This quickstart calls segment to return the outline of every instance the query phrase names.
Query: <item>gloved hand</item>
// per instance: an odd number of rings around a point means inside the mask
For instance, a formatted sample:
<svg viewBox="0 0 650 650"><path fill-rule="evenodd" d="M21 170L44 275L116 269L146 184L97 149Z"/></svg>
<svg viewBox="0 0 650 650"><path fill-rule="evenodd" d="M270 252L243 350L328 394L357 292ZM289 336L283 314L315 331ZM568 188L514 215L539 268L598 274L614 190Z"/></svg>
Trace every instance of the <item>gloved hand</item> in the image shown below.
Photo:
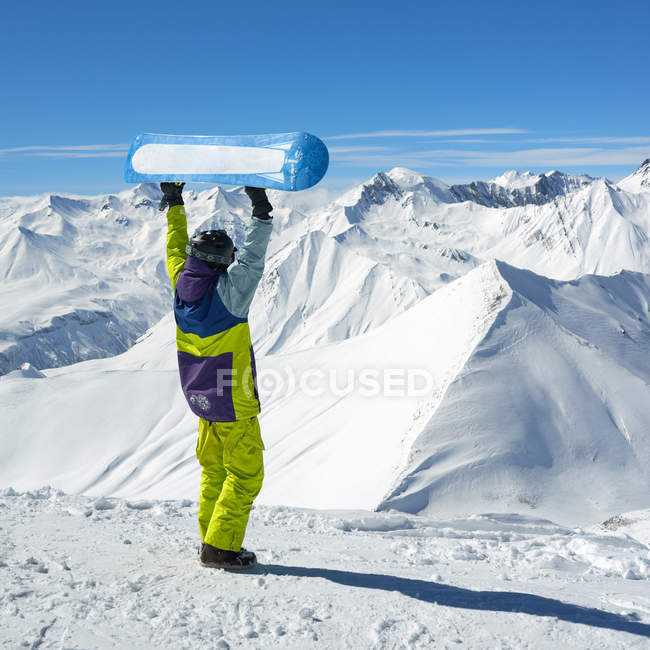
<svg viewBox="0 0 650 650"><path fill-rule="evenodd" d="M171 207L179 205L185 205L182 196L182 192L185 182L161 182L160 186L163 196L159 206L159 211L164 211L166 207Z"/></svg>
<svg viewBox="0 0 650 650"><path fill-rule="evenodd" d="M274 209L268 200L265 189L261 188L245 186L245 191L250 200L253 207L252 215L261 219L269 219L272 217L269 213Z"/></svg>

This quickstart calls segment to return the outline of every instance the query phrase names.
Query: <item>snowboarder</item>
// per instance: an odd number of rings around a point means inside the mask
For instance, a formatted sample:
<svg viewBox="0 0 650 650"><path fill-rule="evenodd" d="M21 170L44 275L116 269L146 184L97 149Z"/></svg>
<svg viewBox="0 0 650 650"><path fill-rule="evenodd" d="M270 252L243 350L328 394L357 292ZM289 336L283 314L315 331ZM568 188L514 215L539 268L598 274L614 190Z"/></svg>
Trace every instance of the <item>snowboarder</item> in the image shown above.
<svg viewBox="0 0 650 650"><path fill-rule="evenodd" d="M205 222L188 238L186 216L182 194L184 183L162 182L160 186L163 193L160 210L167 208L167 268L173 287L178 361L181 385L190 408L200 418L196 454L202 470L198 517L202 543L199 558L203 566L214 568L244 568L256 565L256 555L241 547L253 501L261 489L263 478L263 445L257 416L260 411L255 374L255 362L247 317L251 302L263 272L265 255L272 228L271 206L264 189L248 187L244 189L252 204L252 218L241 253L235 262L235 246L230 237L212 221Z"/></svg>

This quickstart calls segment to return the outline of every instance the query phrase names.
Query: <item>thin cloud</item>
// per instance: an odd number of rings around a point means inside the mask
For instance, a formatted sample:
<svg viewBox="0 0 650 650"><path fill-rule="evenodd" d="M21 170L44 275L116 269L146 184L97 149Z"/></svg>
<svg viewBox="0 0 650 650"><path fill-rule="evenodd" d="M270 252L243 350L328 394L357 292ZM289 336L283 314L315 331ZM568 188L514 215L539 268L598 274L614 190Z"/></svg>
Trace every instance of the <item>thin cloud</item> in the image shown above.
<svg viewBox="0 0 650 650"><path fill-rule="evenodd" d="M640 164L648 155L650 147L639 146L613 149L577 147L557 148L544 148L494 152L474 151L439 152L430 152L433 156L433 160L442 158L448 162L450 157L457 165L470 166L509 167L557 167L580 166L619 166ZM417 157L427 158L427 152L418 152Z"/></svg>
<svg viewBox="0 0 650 650"><path fill-rule="evenodd" d="M349 153L359 153L373 151L388 151L392 149L390 147L378 146L360 146L358 147L328 147L328 151L332 154Z"/></svg>
<svg viewBox="0 0 650 650"><path fill-rule="evenodd" d="M0 156L12 155L13 154L31 156L69 158L92 157L114 157L121 156L129 150L129 144L98 144L94 145L58 145L54 146L46 145L34 145L18 147L4 148L0 149Z"/></svg>
<svg viewBox="0 0 650 650"><path fill-rule="evenodd" d="M476 144L503 144L511 142L510 140L487 138L451 138L440 141L441 144L451 143Z"/></svg>
<svg viewBox="0 0 650 650"><path fill-rule="evenodd" d="M432 131L426 130L388 130L371 132L335 135L329 137L325 140L336 140L370 138L397 137L438 137L484 135L525 134L530 132L528 130L507 128L494 128L490 129L464 129Z"/></svg>
<svg viewBox="0 0 650 650"><path fill-rule="evenodd" d="M55 152L51 151L31 152L24 154L33 157L62 158L100 158L123 157L127 150L117 150L115 151L104 151L100 152L92 151L65 151Z"/></svg>
<svg viewBox="0 0 650 650"><path fill-rule="evenodd" d="M440 149L412 152L405 152L389 156L372 155L362 156L342 156L335 161L341 166L389 168L399 166L420 168L435 167L484 167L507 168L557 168L583 166L622 166L637 165L650 156L650 145L615 149L580 147L527 149L512 151L486 151L451 149Z"/></svg>
<svg viewBox="0 0 650 650"><path fill-rule="evenodd" d="M526 139L525 142L538 143L565 143L569 144L573 143L578 144L650 144L650 137L644 136L616 137L606 137L575 137L564 138L560 137L546 138Z"/></svg>

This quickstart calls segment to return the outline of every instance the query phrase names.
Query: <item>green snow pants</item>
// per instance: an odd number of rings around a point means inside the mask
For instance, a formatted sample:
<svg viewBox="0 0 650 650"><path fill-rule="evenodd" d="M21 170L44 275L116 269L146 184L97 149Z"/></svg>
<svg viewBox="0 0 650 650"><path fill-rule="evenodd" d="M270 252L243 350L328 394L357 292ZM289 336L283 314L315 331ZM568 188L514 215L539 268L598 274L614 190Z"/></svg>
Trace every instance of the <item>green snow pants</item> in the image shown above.
<svg viewBox="0 0 650 650"><path fill-rule="evenodd" d="M239 551L243 541L251 507L261 488L264 476L263 461L263 444L258 420L256 416L246 419L220 423L199 419L199 436L196 452L202 471L198 517L201 540L220 549Z"/></svg>

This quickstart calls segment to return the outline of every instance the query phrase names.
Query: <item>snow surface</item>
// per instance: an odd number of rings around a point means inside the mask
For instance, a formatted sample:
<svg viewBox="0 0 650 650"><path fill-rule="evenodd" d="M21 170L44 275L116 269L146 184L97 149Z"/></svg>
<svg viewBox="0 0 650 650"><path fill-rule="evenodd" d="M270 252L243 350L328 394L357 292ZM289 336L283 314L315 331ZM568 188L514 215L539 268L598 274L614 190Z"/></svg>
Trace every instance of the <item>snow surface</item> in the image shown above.
<svg viewBox="0 0 650 650"><path fill-rule="evenodd" d="M647 648L650 637L650 595L647 589L650 566L647 544L611 522L586 529L566 528L540 518L489 514L469 518L435 519L384 513L318 511L283 507L256 507L252 513L246 542L257 551L260 567L240 574L203 569L197 562L196 501L133 501L65 495L56 489L44 488L23 494L9 488L1 492L0 607L2 618L0 641L6 647L57 648L399 648L464 647L539 648ZM650 510L626 515L649 528Z"/></svg>

